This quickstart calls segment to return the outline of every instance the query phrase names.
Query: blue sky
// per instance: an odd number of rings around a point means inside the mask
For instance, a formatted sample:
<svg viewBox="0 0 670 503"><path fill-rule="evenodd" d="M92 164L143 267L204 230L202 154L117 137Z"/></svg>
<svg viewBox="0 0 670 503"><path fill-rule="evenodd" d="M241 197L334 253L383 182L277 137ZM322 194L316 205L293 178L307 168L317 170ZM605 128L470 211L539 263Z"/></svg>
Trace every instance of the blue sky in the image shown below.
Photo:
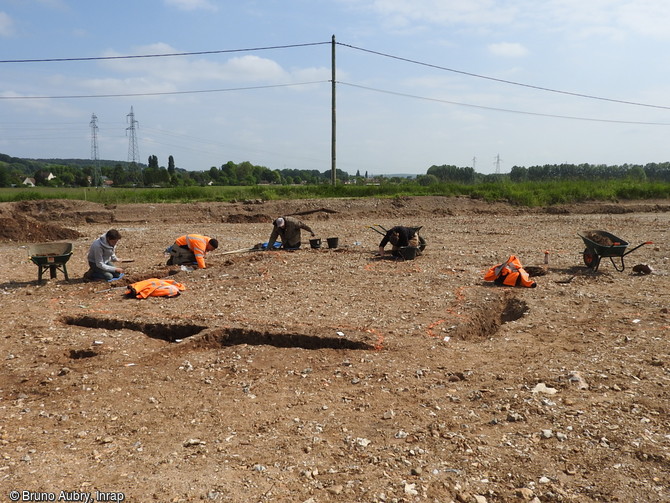
<svg viewBox="0 0 670 503"><path fill-rule="evenodd" d="M226 163L247 161L273 169L331 169L331 36L336 36L337 167L351 174L424 174L431 165L473 166L478 173L508 172L512 167L562 163L621 164L669 161L670 119L670 3L665 0L301 0L218 1L214 0L0 0L0 153L29 158L91 158L91 116L96 114L99 159L129 160L128 114L133 106L140 162L155 154L164 167L170 154L179 168L202 171ZM67 59L204 52L211 53L151 58L23 62L17 60Z"/></svg>

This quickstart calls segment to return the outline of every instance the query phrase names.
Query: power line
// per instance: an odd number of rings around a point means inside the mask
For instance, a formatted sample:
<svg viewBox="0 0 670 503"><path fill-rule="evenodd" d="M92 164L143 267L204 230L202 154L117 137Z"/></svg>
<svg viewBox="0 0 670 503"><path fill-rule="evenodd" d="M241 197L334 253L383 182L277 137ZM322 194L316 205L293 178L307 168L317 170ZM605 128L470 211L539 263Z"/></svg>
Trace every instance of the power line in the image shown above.
<svg viewBox="0 0 670 503"><path fill-rule="evenodd" d="M567 116L534 112L523 111L470 104L420 96L392 91L375 88L344 82L338 81L338 84L367 90L382 93L410 98L436 102L467 107L510 113L564 119L577 120L599 122L625 124L670 126L670 123L656 122L629 121L608 119L601 119L573 116Z"/></svg>
<svg viewBox="0 0 670 503"><path fill-rule="evenodd" d="M492 77L450 68L392 55L347 44L338 43L337 44L357 50L401 61L451 72L473 77L518 86L549 92L579 97L604 101L623 104L647 107L670 110L670 106L666 106L649 104L609 98L579 93L560 90L533 85Z"/></svg>
<svg viewBox="0 0 670 503"><path fill-rule="evenodd" d="M64 95L42 96L0 96L0 100L18 100L41 99L73 99L96 98L129 97L157 96L166 95L196 94L203 93L213 93L263 89L289 87L331 82L328 80L321 81L315 81L295 83L243 87L201 90L175 91L158 92L136 93L103 94L93 95Z"/></svg>
<svg viewBox="0 0 670 503"><path fill-rule="evenodd" d="M185 56L205 55L242 52L271 50L312 46L327 44L331 44L331 42L316 42L310 43L284 45L239 49L200 51L192 52L150 54L138 55L109 56L99 57L81 57L59 58L28 59L6 60L0 60L0 63L26 63L59 62L90 61L109 60L132 59Z"/></svg>
<svg viewBox="0 0 670 503"><path fill-rule="evenodd" d="M372 54L405 62L486 80L533 89L572 96L629 105L670 110L670 106L656 105L646 103L622 100L587 94L561 90L497 78L415 60L339 42L335 42L337 45ZM313 43L291 44L250 48L202 51L135 55L87 57L0 60L0 63L25 63L58 62L91 61L170 57L204 55L258 51L284 49L330 44L333 42L311 42ZM12 97L0 96L0 99L46 99L116 97L139 96L148 96L218 92L232 90L265 88L274 86L260 86L256 87L195 91L119 94L89 95L55 96L42 96ZM288 85L302 85L300 84L285 84Z"/></svg>

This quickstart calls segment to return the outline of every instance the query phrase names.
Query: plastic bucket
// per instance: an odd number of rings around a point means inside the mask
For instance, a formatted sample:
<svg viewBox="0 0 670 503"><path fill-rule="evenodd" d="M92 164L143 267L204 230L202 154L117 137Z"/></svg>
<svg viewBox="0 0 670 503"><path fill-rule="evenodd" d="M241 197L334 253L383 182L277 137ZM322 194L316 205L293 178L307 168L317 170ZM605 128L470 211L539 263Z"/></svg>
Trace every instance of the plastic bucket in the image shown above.
<svg viewBox="0 0 670 503"><path fill-rule="evenodd" d="M327 238L328 249L329 248L337 248L339 244L339 238L335 237L330 237L332 238Z"/></svg>
<svg viewBox="0 0 670 503"><path fill-rule="evenodd" d="M416 258L419 249L420 248L416 247L406 246L408 247L401 247L399 248L399 252L403 259L408 260L412 260Z"/></svg>
<svg viewBox="0 0 670 503"><path fill-rule="evenodd" d="M313 249L317 249L321 247L321 239L319 238L309 239L310 245L310 247Z"/></svg>

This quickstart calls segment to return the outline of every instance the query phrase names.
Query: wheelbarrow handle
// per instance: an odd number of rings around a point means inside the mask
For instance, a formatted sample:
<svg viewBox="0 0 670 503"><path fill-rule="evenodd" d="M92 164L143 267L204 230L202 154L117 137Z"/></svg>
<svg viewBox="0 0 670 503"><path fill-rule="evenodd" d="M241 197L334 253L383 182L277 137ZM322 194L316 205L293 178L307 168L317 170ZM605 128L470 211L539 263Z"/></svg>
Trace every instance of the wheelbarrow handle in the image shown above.
<svg viewBox="0 0 670 503"><path fill-rule="evenodd" d="M625 252L622 256L628 255L630 253L645 245L649 244L653 244L653 242L651 241L646 241L631 249Z"/></svg>
<svg viewBox="0 0 670 503"><path fill-rule="evenodd" d="M386 234L386 233L381 231L375 227L373 226L368 226L368 228L369 228L380 234L385 236Z"/></svg>

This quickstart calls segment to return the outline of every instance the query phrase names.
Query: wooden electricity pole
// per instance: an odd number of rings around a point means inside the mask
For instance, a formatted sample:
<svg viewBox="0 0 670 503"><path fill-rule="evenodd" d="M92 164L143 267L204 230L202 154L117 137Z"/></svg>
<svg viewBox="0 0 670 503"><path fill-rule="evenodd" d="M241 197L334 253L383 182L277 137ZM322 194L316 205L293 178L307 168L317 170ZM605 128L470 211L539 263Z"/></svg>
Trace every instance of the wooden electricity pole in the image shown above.
<svg viewBox="0 0 670 503"><path fill-rule="evenodd" d="M335 39L335 34L332 37L332 58L331 62L332 68L332 87L331 92L332 96L331 113L331 182L334 187L336 184L336 69L335 46L336 48Z"/></svg>

